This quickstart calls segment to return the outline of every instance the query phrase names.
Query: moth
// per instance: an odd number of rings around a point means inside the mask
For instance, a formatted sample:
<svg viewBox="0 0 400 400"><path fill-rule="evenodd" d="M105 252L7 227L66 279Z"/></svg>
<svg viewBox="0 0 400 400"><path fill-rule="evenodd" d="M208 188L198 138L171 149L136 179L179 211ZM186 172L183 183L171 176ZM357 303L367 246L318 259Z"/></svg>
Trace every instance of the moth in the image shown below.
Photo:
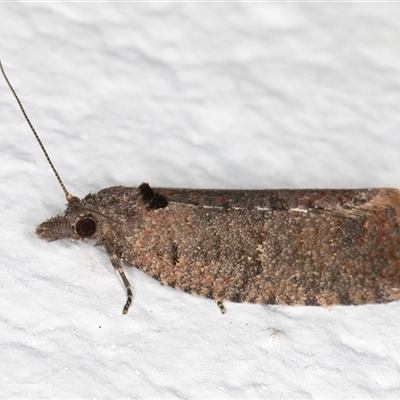
<svg viewBox="0 0 400 400"><path fill-rule="evenodd" d="M122 313L127 314L133 298L131 286L123 270L123 264L138 268L161 283L192 294L214 299L221 312L225 313L224 301L288 305L312 305L329 307L335 305L357 305L400 300L400 194L398 189L310 190L222 190L151 188L146 182L134 187L118 186L107 188L79 199L67 191L0 63L2 73L20 108L65 194L68 203L65 212L49 219L35 228L38 237L49 242L62 239L81 240L93 240L95 245L104 247L112 265L123 281L127 298Z"/></svg>

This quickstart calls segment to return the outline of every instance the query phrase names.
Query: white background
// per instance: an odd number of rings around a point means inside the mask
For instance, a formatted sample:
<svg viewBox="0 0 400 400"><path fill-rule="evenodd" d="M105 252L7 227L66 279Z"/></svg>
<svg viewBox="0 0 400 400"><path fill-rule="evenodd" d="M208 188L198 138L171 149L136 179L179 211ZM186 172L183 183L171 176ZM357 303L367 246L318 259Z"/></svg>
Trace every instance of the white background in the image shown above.
<svg viewBox="0 0 400 400"><path fill-rule="evenodd" d="M385 3L29 3L1 3L0 8L0 59L70 192L79 197L116 184L135 186L146 180L152 186L209 188L400 187L400 5ZM135 300L127 317L120 314L125 300L124 290L103 249L93 247L91 243L41 242L34 234L35 225L63 211L66 200L4 81L0 81L0 269L0 398L234 398L400 398L400 304L336 307L330 310L314 307L280 307L225 303L228 313L222 316L214 302L166 288L131 267L126 273L134 286Z"/></svg>

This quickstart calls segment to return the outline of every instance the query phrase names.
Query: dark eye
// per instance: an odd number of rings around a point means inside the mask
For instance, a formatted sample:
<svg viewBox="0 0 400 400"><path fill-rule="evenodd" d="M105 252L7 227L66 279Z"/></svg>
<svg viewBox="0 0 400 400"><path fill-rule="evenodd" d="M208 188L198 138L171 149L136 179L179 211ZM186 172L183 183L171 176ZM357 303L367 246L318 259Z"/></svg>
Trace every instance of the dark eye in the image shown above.
<svg viewBox="0 0 400 400"><path fill-rule="evenodd" d="M77 234L81 237L87 238L93 236L93 235L96 231L96 223L93 219L89 217L85 217L77 221L75 225L75 230Z"/></svg>

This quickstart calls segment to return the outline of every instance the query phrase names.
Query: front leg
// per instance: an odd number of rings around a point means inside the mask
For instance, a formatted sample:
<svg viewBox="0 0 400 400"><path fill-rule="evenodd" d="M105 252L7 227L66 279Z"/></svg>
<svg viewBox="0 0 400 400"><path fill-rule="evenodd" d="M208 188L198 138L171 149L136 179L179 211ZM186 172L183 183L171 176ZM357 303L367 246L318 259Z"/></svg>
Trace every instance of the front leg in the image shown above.
<svg viewBox="0 0 400 400"><path fill-rule="evenodd" d="M106 246L106 250L110 260L115 270L120 276L126 288L127 300L124 306L122 314L127 314L129 308L132 303L133 296L130 283L129 282L126 276L122 267L121 260L120 255L119 257L119 252L117 251L113 248Z"/></svg>

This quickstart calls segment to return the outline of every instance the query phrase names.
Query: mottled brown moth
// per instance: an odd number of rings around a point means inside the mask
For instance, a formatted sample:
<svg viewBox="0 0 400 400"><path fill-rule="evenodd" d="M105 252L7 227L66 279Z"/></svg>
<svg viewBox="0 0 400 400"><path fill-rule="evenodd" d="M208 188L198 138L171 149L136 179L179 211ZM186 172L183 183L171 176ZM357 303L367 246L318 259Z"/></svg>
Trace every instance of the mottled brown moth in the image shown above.
<svg viewBox="0 0 400 400"><path fill-rule="evenodd" d="M59 176L0 63L1 70L5 79L65 194L68 202L65 212L42 223L36 229L37 236L47 241L66 239L79 240L92 239L96 245L104 247L114 268L119 274L126 288L127 300L122 312L126 314L132 302L132 289L122 267L123 263L138 268L161 283L189 293L215 299L222 313L226 312L222 301L291 305L358 305L370 303L383 303L400 299L400 194L398 189L313 190L220 190L151 188L146 182L137 187L115 186L88 195L81 200L68 192Z"/></svg>

